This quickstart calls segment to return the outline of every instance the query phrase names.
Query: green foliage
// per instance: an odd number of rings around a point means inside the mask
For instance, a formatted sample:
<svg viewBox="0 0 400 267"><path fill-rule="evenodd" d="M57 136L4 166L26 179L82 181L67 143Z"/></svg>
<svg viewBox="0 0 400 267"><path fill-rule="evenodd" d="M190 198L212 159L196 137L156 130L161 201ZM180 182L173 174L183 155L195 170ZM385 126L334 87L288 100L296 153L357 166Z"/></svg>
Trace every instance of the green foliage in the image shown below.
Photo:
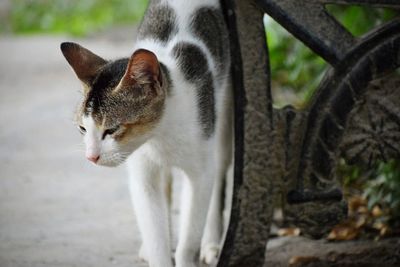
<svg viewBox="0 0 400 267"><path fill-rule="evenodd" d="M332 5L328 5L327 8L330 13L334 15L336 19L340 22L355 36L360 36L365 33L366 33L372 28L381 24L386 21L387 21L396 16L396 12L394 10L381 8L370 8L358 6L348 6Z"/></svg>
<svg viewBox="0 0 400 267"><path fill-rule="evenodd" d="M307 47L302 43L296 39L268 16L265 20L267 38L269 47L271 64L271 74L273 83L273 87L282 92L287 91L294 92L299 100L299 103L293 103L301 106L307 103L320 82L325 72L327 65L323 59L316 55ZM387 9L380 9L355 6L346 6L328 5L328 11L352 33L357 37L367 32L374 27L394 17L396 14L393 10ZM278 106L287 103L276 103Z"/></svg>
<svg viewBox="0 0 400 267"><path fill-rule="evenodd" d="M372 175L370 176L372 179L366 183L365 195L368 200L369 209L376 205L380 206L384 209L388 209L390 213L392 219L400 219L400 161L393 160L387 163L380 163Z"/></svg>
<svg viewBox="0 0 400 267"><path fill-rule="evenodd" d="M355 165L347 165L344 159L340 159L340 161L337 167L337 177L341 178L341 183L343 187L347 189L348 187L360 189L365 184L368 179L369 173L364 170L361 166Z"/></svg>
<svg viewBox="0 0 400 267"><path fill-rule="evenodd" d="M383 223L392 227L396 227L400 226L400 160L392 160L388 162L379 162L371 166L348 165L343 159L341 159L337 169L337 177L339 177L347 199L351 199L355 196L363 195L367 202L367 209L373 214L375 209L378 207L384 213L378 216L372 221Z"/></svg>
<svg viewBox="0 0 400 267"><path fill-rule="evenodd" d="M12 31L18 33L69 33L75 35L85 35L90 32L106 28L112 25L139 21L142 16L147 5L147 0L46 0L38 0L34 1L28 0L12 0L11 23Z"/></svg>
<svg viewBox="0 0 400 267"><path fill-rule="evenodd" d="M277 23L271 19L266 19L266 29L271 65L271 73L273 85L278 90L289 90L295 92L300 99L305 101L317 86L321 79L326 68L326 64L323 59L316 55L307 47L304 44L297 40Z"/></svg>

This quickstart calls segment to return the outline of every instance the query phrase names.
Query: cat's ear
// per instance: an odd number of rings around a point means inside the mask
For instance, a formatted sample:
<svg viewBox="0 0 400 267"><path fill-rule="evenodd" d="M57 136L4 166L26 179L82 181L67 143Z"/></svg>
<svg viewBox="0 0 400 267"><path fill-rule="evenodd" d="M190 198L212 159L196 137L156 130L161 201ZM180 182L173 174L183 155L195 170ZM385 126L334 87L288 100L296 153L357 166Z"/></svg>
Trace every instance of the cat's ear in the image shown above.
<svg viewBox="0 0 400 267"><path fill-rule="evenodd" d="M156 87L161 87L162 85L160 66L159 62L156 56L153 52L143 49L139 49L133 53L130 59L127 66L126 71L119 84L117 90L125 88L131 88L136 85L156 85Z"/></svg>
<svg viewBox="0 0 400 267"><path fill-rule="evenodd" d="M90 85L93 80L96 76L99 69L103 67L107 62L107 61L100 57L96 55L87 49L75 43L67 42L63 42L60 47L63 54L66 59L73 69L79 79L86 85Z"/></svg>

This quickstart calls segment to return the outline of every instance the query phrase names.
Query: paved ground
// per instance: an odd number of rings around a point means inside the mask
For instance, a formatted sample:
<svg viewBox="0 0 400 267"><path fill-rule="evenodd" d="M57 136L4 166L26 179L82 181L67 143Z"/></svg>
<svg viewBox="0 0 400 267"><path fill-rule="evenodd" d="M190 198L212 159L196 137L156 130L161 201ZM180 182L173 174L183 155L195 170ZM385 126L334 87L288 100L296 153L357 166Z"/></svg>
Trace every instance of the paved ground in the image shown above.
<svg viewBox="0 0 400 267"><path fill-rule="evenodd" d="M71 38L42 37L0 37L0 267L107 267L111 266L128 267L139 267L146 266L136 257L139 244L138 232L128 193L126 176L123 166L116 169L98 168L88 163L84 158L80 135L72 124L73 110L80 97L80 85L66 63L59 50L59 43ZM376 244L353 242L340 246L329 244L323 241L312 241L301 238L272 240L268 253L268 266L286 266L289 259L296 255L310 255L323 256L335 251L339 253L348 251L348 248L373 248ZM130 55L132 46L131 39L126 37L127 30L117 31L102 36L78 41L96 52L109 58ZM386 244L400 253L400 244L398 240L393 240Z"/></svg>
<svg viewBox="0 0 400 267"><path fill-rule="evenodd" d="M124 168L111 169L95 167L85 161L79 134L72 123L73 110L80 96L80 85L67 65L59 50L59 43L70 38L38 37L1 37L0 42L0 245L0 267L72 266L86 267L117 266L140 266L135 252L139 245L138 233L130 203L127 187L127 182ZM125 56L131 54L131 42L111 42L106 39L89 39L81 42L97 52L108 57Z"/></svg>

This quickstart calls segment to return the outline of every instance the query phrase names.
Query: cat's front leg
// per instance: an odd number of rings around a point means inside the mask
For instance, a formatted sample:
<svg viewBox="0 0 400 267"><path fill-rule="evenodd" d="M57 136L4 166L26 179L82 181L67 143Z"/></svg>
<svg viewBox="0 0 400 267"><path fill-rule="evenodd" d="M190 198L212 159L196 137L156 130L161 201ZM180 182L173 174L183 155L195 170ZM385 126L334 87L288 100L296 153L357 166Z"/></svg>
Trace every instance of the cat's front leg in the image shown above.
<svg viewBox="0 0 400 267"><path fill-rule="evenodd" d="M145 255L150 267L173 267L171 253L169 229L168 210L164 187L161 172L161 168L153 161L144 154L137 151L132 155L128 161L128 168L130 176L130 190L137 221L142 238L143 244L140 252Z"/></svg>
<svg viewBox="0 0 400 267"><path fill-rule="evenodd" d="M184 181L184 188L183 186L184 193L181 199L181 214L178 247L177 247L175 257L177 267L194 267L198 266L200 253L201 241L205 224L212 188L212 180L205 170L200 176L192 175L188 175Z"/></svg>

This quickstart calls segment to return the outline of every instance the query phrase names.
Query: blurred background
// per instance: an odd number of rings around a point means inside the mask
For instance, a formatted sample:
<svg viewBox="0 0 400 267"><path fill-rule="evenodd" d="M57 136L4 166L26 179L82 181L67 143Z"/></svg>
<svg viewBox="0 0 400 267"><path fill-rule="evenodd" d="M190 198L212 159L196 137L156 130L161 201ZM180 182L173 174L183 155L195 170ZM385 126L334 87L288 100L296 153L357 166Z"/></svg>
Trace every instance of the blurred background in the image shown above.
<svg viewBox="0 0 400 267"><path fill-rule="evenodd" d="M113 264L128 266L132 261L141 266L136 254L139 244L137 231L126 188L125 172L123 168L115 170L95 168L84 161L80 138L72 123L73 110L80 96L78 82L59 52L59 44L63 41L70 40L78 42L104 57L113 58L130 55L135 32L147 5L147 0L0 0L0 228L0 266L109 266ZM338 176L351 203L361 208L360 213L355 211L353 221L346 222L349 226L346 233L336 239L378 239L399 234L400 202L400 165L399 161L378 162L372 169L348 165L342 160L338 172ZM266 15L264 20L270 53L273 95L276 108L290 104L300 108L305 107L329 66L320 58L270 18ZM362 7L329 5L327 9L355 35L359 36L397 15L393 10ZM298 231L289 230L284 235L299 235ZM88 240L82 242L82 235Z"/></svg>
<svg viewBox="0 0 400 267"><path fill-rule="evenodd" d="M139 23L149 0L87 0L83 1L75 0L64 1L60 0L2 0L0 6L1 17L0 32L4 34L32 35L37 34L65 34L77 37L89 36L113 28L123 25L131 25ZM327 66L324 61L300 42L296 40L285 30L270 18L265 16L266 33L268 38L271 60L273 87L282 90L289 95L293 92L294 96L288 96L288 101L278 96L275 102L279 106L289 103L300 106L308 100L319 83ZM398 14L394 11L389 9L354 6L347 7L335 5L327 5L328 10L333 15L352 33L356 36L360 36L379 24L389 20Z"/></svg>

